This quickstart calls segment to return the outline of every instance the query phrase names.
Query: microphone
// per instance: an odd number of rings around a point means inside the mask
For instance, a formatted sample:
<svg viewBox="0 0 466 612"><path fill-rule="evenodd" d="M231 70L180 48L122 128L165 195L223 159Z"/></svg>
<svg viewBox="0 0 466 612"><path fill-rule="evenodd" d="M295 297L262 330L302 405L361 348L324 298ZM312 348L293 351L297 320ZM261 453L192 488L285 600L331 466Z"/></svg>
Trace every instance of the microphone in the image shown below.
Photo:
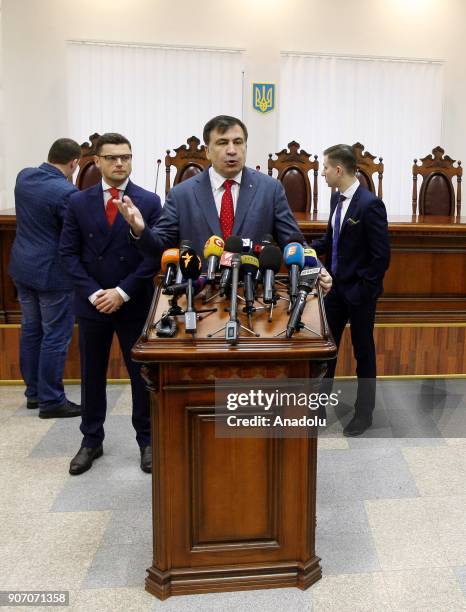
<svg viewBox="0 0 466 612"><path fill-rule="evenodd" d="M304 264L304 268L310 268L314 267L319 266L319 260L318 262L316 251L312 248L308 247L304 249L304 258L305 256Z"/></svg>
<svg viewBox="0 0 466 612"><path fill-rule="evenodd" d="M170 248L164 251L161 260L161 270L165 275L162 284L163 287L167 287L173 283L177 272L177 268L179 261L179 249Z"/></svg>
<svg viewBox="0 0 466 612"><path fill-rule="evenodd" d="M300 273L298 284L298 294L294 304L294 306L288 321L286 332L286 337L291 338L294 332L299 330L301 326L301 320L308 294L313 290L318 278L320 270L320 267L306 268Z"/></svg>
<svg viewBox="0 0 466 612"><path fill-rule="evenodd" d="M253 241L252 240L247 238L243 238L242 241L242 252L245 253L249 253L252 249L253 245Z"/></svg>
<svg viewBox="0 0 466 612"><path fill-rule="evenodd" d="M255 277L259 267L259 259L253 255L243 255L241 257L241 266L244 276L243 278L244 282L244 295L246 306L244 310L248 313L252 312L254 307L255 293Z"/></svg>
<svg viewBox="0 0 466 612"><path fill-rule="evenodd" d="M232 273L231 266L231 261L234 253L242 253L242 239L238 236L230 236L225 243L225 248L221 256L220 263L220 268L223 269L219 285L219 292L221 296L225 295L228 286L230 285Z"/></svg>
<svg viewBox="0 0 466 612"><path fill-rule="evenodd" d="M218 266L220 258L224 250L224 241L219 237L213 234L206 242L204 246L203 256L208 262L207 278L210 282L215 281L215 276Z"/></svg>
<svg viewBox="0 0 466 612"><path fill-rule="evenodd" d="M182 240L180 243L180 249L179 247L180 253L183 248L188 248L192 247L192 242L188 240ZM183 277L182 273L180 269L180 265L178 264L177 272L176 276L175 283L179 284L179 283L183 282Z"/></svg>
<svg viewBox="0 0 466 612"><path fill-rule="evenodd" d="M199 278L202 267L202 263L201 259L191 247L184 247L180 252L180 267L183 277L187 278L187 286L186 290L187 300L187 306L185 310L185 332L195 333L197 325L196 314L193 305L193 280L197 280Z"/></svg>
<svg viewBox="0 0 466 612"><path fill-rule="evenodd" d="M253 244L253 252L258 258L264 247L268 245L274 245L275 243L272 234L265 234L261 242ZM255 280L257 286L262 280L262 273L260 268L256 271L256 276Z"/></svg>
<svg viewBox="0 0 466 612"><path fill-rule="evenodd" d="M174 297L178 297L186 293L188 286L188 282L187 281L177 284L173 284L163 290L163 294L168 295ZM196 280L194 280L193 285L193 294L196 295L204 288L207 282L207 278L205 276L201 276Z"/></svg>
<svg viewBox="0 0 466 612"><path fill-rule="evenodd" d="M238 337L238 329L237 306L239 271L241 264L241 255L237 253L232 254L231 263L232 276L231 285L230 312L230 319L225 328L225 339L230 344L236 344Z"/></svg>
<svg viewBox="0 0 466 612"><path fill-rule="evenodd" d="M288 269L289 283L288 291L290 296L291 305L293 305L297 296L298 288L298 281L301 270L304 268L305 254L303 246L297 242L291 242L284 248L284 262Z"/></svg>
<svg viewBox="0 0 466 612"><path fill-rule="evenodd" d="M259 263L263 278L263 302L267 304L274 302L274 288L275 274L279 271L282 260L282 254L279 247L272 245L266 245L263 249L259 257Z"/></svg>

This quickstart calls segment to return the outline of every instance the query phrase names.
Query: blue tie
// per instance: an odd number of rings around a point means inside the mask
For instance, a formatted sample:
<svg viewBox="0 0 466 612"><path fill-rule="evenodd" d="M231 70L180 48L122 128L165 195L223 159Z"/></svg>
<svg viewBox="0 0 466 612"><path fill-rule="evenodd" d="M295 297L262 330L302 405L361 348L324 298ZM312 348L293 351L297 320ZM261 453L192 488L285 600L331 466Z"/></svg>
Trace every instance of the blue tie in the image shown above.
<svg viewBox="0 0 466 612"><path fill-rule="evenodd" d="M338 244L339 237L340 233L341 219L341 214L343 201L346 200L346 196L340 194L339 199L335 211L333 232L332 249L332 263L331 270L334 276L337 270Z"/></svg>

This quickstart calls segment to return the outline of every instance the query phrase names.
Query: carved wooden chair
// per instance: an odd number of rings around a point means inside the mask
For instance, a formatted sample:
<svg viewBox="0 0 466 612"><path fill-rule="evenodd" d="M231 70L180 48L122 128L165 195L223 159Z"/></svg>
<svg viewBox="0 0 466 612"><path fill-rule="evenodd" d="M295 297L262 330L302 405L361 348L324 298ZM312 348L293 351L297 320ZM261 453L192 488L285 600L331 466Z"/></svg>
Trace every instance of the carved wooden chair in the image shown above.
<svg viewBox="0 0 466 612"><path fill-rule="evenodd" d="M281 181L285 190L290 207L295 212L302 212L309 213L311 206L311 198L313 201L313 212L317 214L317 207L318 193L317 182L319 166L316 154L313 161L310 160L311 155L301 148L300 152L300 143L293 141L288 144L288 150L284 149L275 155L278 157L273 161L272 154L269 154L268 167L268 173L271 177L273 170L277 170L278 174L277 178ZM310 170L313 170L313 182L312 189L309 177Z"/></svg>
<svg viewBox="0 0 466 612"><path fill-rule="evenodd" d="M96 142L100 135L95 133L89 137L90 143L86 142L81 145L81 157L79 161L79 170L76 179L76 185L78 189L82 190L95 185L101 180L101 174L94 161L95 147Z"/></svg>
<svg viewBox="0 0 466 612"><path fill-rule="evenodd" d="M455 216L455 195L452 177L457 176L456 213L459 217L461 210L461 189L462 173L461 160L455 165L455 160L446 155L443 148L438 146L433 149L431 154L419 160L422 164L418 166L418 160L414 159L413 172L412 213L416 215L419 204L419 214L427 215ZM417 176L419 175L423 177L418 200Z"/></svg>
<svg viewBox="0 0 466 612"><path fill-rule="evenodd" d="M375 194L376 192L373 176L376 172L378 176L377 191L377 197L382 199L383 195L382 184L383 178L384 166L382 162L384 158L378 157L378 163L375 162L376 157L369 152L364 150L364 145L358 142L353 145L357 163L357 168L356 175L361 185L368 189L370 191Z"/></svg>
<svg viewBox="0 0 466 612"><path fill-rule="evenodd" d="M174 149L175 155L170 157L170 150L167 150L167 154L165 158L166 180L165 189L166 195L171 188L170 181L170 176L171 166L176 167L176 174L173 181L173 186L201 172L210 165L210 161L207 159L204 145L200 145L200 141L196 136L191 136L187 141L187 145L182 145Z"/></svg>

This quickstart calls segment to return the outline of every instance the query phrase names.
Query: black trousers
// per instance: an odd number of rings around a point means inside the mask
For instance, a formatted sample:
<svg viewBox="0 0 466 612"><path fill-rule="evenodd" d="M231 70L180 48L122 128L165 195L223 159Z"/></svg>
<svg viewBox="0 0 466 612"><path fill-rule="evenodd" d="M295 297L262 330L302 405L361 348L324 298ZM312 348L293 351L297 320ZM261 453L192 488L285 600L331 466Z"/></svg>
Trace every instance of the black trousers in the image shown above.
<svg viewBox="0 0 466 612"><path fill-rule="evenodd" d="M358 388L355 406L356 416L371 416L375 406L376 384L376 357L373 333L377 299L368 300L358 305L349 304L339 291L338 286L334 286L325 299L325 306L328 323L338 349L346 325L349 321L354 356L357 363L356 373L358 378ZM337 360L329 362L326 378L333 379Z"/></svg>
<svg viewBox="0 0 466 612"><path fill-rule="evenodd" d="M108 321L100 321L84 318L78 318L81 367L81 386L82 420L80 429L83 434L82 446L93 447L99 446L104 438L104 425L107 407L106 388L106 381L110 350L114 333L117 335L127 370L131 381L132 399L132 423L136 433L136 439L140 447L150 445L150 403L149 394L140 373L140 365L132 361L130 353L132 347L140 335L145 319L127 320L114 318L109 316Z"/></svg>

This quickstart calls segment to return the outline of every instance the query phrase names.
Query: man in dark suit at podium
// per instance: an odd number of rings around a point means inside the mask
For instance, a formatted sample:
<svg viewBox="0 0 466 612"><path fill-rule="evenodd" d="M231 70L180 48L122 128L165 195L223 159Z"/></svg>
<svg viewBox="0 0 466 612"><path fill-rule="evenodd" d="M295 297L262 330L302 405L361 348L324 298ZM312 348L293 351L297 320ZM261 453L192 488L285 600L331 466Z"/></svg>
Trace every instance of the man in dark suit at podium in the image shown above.
<svg viewBox="0 0 466 612"><path fill-rule="evenodd" d="M66 217L60 244L60 255L74 281L75 289L75 307L79 325L83 409L81 429L83 436L82 446L70 464L70 473L76 475L89 469L94 459L103 454L104 424L106 413L106 377L112 339L116 332L131 382L132 396L132 420L141 454L140 467L145 472L151 472L150 419L149 396L140 373L140 366L131 360L131 348L141 333L150 305L153 292L152 277L158 269L158 261L153 258L143 258L136 247L129 241L126 223L119 213L114 201L126 194L137 204L145 221L150 225L155 224L161 212L160 200L158 196L139 187L130 181L132 152L130 142L121 134L109 133L101 136L96 143L95 162L102 174L102 182L72 196Z"/></svg>
<svg viewBox="0 0 466 612"><path fill-rule="evenodd" d="M275 179L245 166L248 132L243 122L235 117L220 115L208 121L203 130L203 138L206 145L206 154L211 163L210 167L199 174L173 187L167 195L162 214L155 227L148 225L129 198L117 203L120 211L130 225L133 236L137 238L138 247L145 253L161 252L170 247L178 246L181 239L191 240L196 253L202 254L206 241L214 234L226 239L232 234L260 242L265 234L272 234L282 249L288 243L291 235L300 231L286 198L283 185ZM331 287L331 276L323 270L320 281L325 292Z"/></svg>
<svg viewBox="0 0 466 612"><path fill-rule="evenodd" d="M338 348L346 324L349 320L353 348L357 365L358 389L354 417L343 430L346 436L360 436L372 423L372 415L375 405L376 358L373 332L377 299L383 292L383 278L389 264L390 250L386 209L382 201L369 191L360 185L356 175L356 158L351 146L340 144L324 150L323 176L330 187L338 189L331 197L331 210L326 234L322 239L312 242L317 254L326 254L326 265L333 277L333 285L325 300L327 319ZM326 377L333 379L336 365L336 360L330 362Z"/></svg>
<svg viewBox="0 0 466 612"><path fill-rule="evenodd" d="M74 318L72 307L73 285L71 278L65 271L59 259L58 247L63 221L70 195L78 190L70 181L81 155L81 149L73 139L61 138L53 143L48 154L48 161L37 168L25 168L18 175L15 188L15 203L17 227L9 264L9 272L16 285L22 313L20 345L20 368L26 387L27 408L39 408L39 418L59 418L80 416L80 407L66 398L63 383L63 375L68 347L72 337Z"/></svg>

